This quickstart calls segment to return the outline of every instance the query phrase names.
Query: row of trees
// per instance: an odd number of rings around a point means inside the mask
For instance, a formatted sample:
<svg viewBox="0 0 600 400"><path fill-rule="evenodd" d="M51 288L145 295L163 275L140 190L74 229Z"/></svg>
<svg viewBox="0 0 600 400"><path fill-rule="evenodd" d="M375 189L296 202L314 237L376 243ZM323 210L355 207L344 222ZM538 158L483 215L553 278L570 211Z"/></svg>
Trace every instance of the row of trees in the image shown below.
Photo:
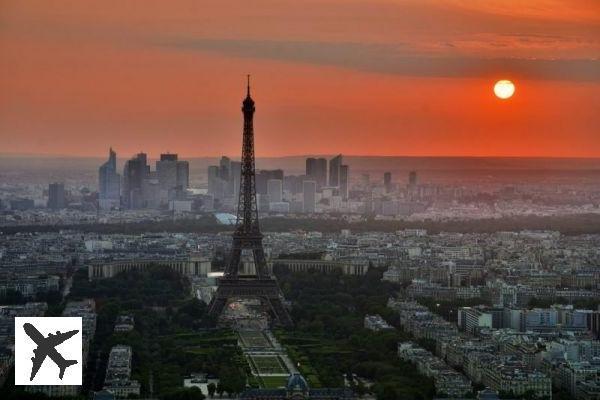
<svg viewBox="0 0 600 400"><path fill-rule="evenodd" d="M542 216L527 216L496 218L472 220L438 221L429 220L421 221L380 221L371 217L363 221L357 222L350 222L339 216L333 216L329 219L296 218L292 219L279 217L263 218L261 224L264 231L279 232L298 230L316 230L324 232L338 232L342 229L350 229L354 231L375 231L394 232L398 230L413 228L425 229L432 233L447 232L476 233L491 233L501 231L540 230L550 230L559 231L566 235L595 234L600 233L600 214L574 214L572 215ZM134 234L152 232L191 232L214 233L225 231L229 228L218 223L212 214L205 214L192 219L150 221L116 224L45 225L15 226L2 227L2 232L6 234L14 234L20 232L56 232L67 229L108 234L117 233Z"/></svg>
<svg viewBox="0 0 600 400"><path fill-rule="evenodd" d="M398 342L409 339L408 335L399 330L380 332L373 332L363 328L364 314L379 314L391 324L398 325L399 321L396 313L386 307L389 296L394 294L398 287L388 282L381 282L382 270L372 269L365 276L359 277L342 275L338 273L324 275L316 272L294 273L281 271L278 277L286 298L293 303L292 315L296 328L291 332L278 332L283 343L294 350L294 355L309 363L316 372L322 387L339 387L343 385L343 376L347 378L358 393L364 393L366 389L361 380L354 381L353 375L375 382L370 390L380 399L422 399L434 397L433 381L418 374L412 365L401 360L396 355Z"/></svg>
<svg viewBox="0 0 600 400"><path fill-rule="evenodd" d="M84 270L76 273L71 298L95 297L98 315L96 336L91 351L87 371L86 388L97 391L102 388L108 353L115 344L131 345L133 352L133 367L132 378L141 382L143 395L150 394L149 382L153 383L152 391L163 400L197 400L204 397L198 390L182 388L184 377L194 373L202 372L219 376L221 383L214 387L214 394L238 393L245 388L246 378L245 364L235 338L230 331L199 331L205 322L206 304L190 296L189 282L178 273L168 268L155 266L143 271L130 271L109 279L89 281ZM135 330L128 332L114 332L114 325L118 315L131 314L135 320Z"/></svg>

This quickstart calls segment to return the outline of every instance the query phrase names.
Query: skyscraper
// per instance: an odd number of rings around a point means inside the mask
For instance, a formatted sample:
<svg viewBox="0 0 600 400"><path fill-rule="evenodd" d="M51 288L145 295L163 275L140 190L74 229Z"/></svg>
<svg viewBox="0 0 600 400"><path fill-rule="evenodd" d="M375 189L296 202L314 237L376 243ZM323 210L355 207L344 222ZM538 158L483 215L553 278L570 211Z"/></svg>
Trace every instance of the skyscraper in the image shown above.
<svg viewBox="0 0 600 400"><path fill-rule="evenodd" d="M284 172L280 169L274 170L260 170L256 175L256 194L267 195L267 184L268 180L275 179L283 181L284 177Z"/></svg>
<svg viewBox="0 0 600 400"><path fill-rule="evenodd" d="M64 187L64 184L60 183L50 183L48 190L48 201L47 206L49 209L58 210L66 208L66 199Z"/></svg>
<svg viewBox="0 0 600 400"><path fill-rule="evenodd" d="M417 184L417 172L415 171L410 171L409 174L409 181L408 183L410 187L415 187Z"/></svg>
<svg viewBox="0 0 600 400"><path fill-rule="evenodd" d="M241 176L241 162L236 161L232 161L230 165L230 185L233 189L232 191L234 199L237 200L239 196L239 192Z"/></svg>
<svg viewBox="0 0 600 400"><path fill-rule="evenodd" d="M340 172L339 177L339 186L340 196L341 196L343 200L348 200L349 194L349 166L347 165L341 165L339 171Z"/></svg>
<svg viewBox="0 0 600 400"><path fill-rule="evenodd" d="M187 161L180 161L177 154L161 154L160 160L156 162L156 169L160 193L160 200L161 204L165 204L169 201L182 198L184 191L189 187L189 165Z"/></svg>
<svg viewBox="0 0 600 400"><path fill-rule="evenodd" d="M236 161L231 161L230 157L222 156L219 161L219 165L208 166L208 193L218 199L233 198L237 202L237 196L239 192L239 188L241 172L241 163Z"/></svg>
<svg viewBox="0 0 600 400"><path fill-rule="evenodd" d="M140 153L125 163L123 175L123 204L125 208L133 209L142 208L145 206L142 190L143 182L150 173L150 168L147 164L147 157L145 153Z"/></svg>
<svg viewBox="0 0 600 400"><path fill-rule="evenodd" d="M227 181L231 180L230 179L231 160L227 156L222 156L220 160L220 171L219 175L223 180Z"/></svg>
<svg viewBox="0 0 600 400"><path fill-rule="evenodd" d="M390 193L392 190L392 176L391 172L385 172L384 175L384 185L385 191L386 193Z"/></svg>
<svg viewBox="0 0 600 400"><path fill-rule="evenodd" d="M189 162L185 161L179 160L177 164L177 188L184 191L189 188Z"/></svg>
<svg viewBox="0 0 600 400"><path fill-rule="evenodd" d="M174 199L174 192L177 185L177 162L178 158L177 154L161 154L160 160L156 161L156 169L160 194L159 193L160 203L165 204Z"/></svg>
<svg viewBox="0 0 600 400"><path fill-rule="evenodd" d="M305 161L305 165L306 175L309 176L315 176L316 174L316 158L307 158Z"/></svg>
<svg viewBox="0 0 600 400"><path fill-rule="evenodd" d="M267 181L267 192L270 203L275 203L282 202L283 190L283 180L275 179L271 179Z"/></svg>
<svg viewBox="0 0 600 400"><path fill-rule="evenodd" d="M220 170L219 166L212 165L209 166L207 172L208 178L208 193L216 197L219 192L218 188L219 184L220 176Z"/></svg>
<svg viewBox="0 0 600 400"><path fill-rule="evenodd" d="M306 176L313 180L317 181L318 188L322 187L327 186L327 160L324 158L306 158Z"/></svg>
<svg viewBox="0 0 600 400"><path fill-rule="evenodd" d="M116 154L111 147L109 153L109 157L107 161L99 167L99 208L105 210L116 208L118 208L120 204L120 198L121 178L116 169Z"/></svg>
<svg viewBox="0 0 600 400"><path fill-rule="evenodd" d="M314 213L316 206L316 189L317 185L315 181L303 181L303 211L306 213Z"/></svg>
<svg viewBox="0 0 600 400"><path fill-rule="evenodd" d="M328 186L333 187L339 187L340 183L340 168L342 164L342 155L340 154L329 161L329 181Z"/></svg>
<svg viewBox="0 0 600 400"><path fill-rule="evenodd" d="M299 194L303 192L303 182L307 180L314 180L305 175L286 175L284 178L284 190L289 191L292 195Z"/></svg>

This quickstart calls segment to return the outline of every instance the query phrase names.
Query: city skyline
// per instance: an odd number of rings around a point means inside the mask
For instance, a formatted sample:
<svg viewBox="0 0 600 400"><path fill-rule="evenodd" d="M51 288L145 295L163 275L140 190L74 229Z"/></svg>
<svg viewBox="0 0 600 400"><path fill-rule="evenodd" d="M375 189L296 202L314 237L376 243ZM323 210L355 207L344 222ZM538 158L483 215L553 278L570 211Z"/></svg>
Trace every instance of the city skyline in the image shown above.
<svg viewBox="0 0 600 400"><path fill-rule="evenodd" d="M180 1L168 5L152 4L143 8L88 4L7 2L1 17L0 50L6 55L0 63L0 90L7 95L0 100L0 133L4 154L37 154L103 156L110 145L124 155L134 155L142 148L152 155L166 150L188 157L238 153L235 140L241 128L235 112L237 95L247 73L253 76L256 100L262 105L256 123L261 139L256 151L258 157L319 154L433 156L491 156L600 157L600 141L596 138L600 121L596 112L600 81L598 3L587 1L536 0L515 8L513 2L488 2L481 4L455 0L354 2L344 7L336 0L301 8L289 0L276 4L260 1L249 12L245 7ZM508 78L516 84L516 94L508 100L499 100L493 93L494 82Z"/></svg>

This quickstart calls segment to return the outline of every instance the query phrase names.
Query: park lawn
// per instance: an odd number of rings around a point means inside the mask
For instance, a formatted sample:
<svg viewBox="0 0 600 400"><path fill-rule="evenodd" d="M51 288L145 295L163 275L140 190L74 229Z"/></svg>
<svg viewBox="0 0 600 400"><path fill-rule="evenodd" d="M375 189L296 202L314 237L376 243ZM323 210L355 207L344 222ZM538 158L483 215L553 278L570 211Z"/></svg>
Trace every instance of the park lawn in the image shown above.
<svg viewBox="0 0 600 400"><path fill-rule="evenodd" d="M288 379L288 376L269 376L265 377L258 377L259 381L260 381L263 388L273 389L276 388L285 387Z"/></svg>
<svg viewBox="0 0 600 400"><path fill-rule="evenodd" d="M247 347L254 347L271 348L272 346L269 340L265 337L264 333L260 332L252 332L242 331L238 333L241 341Z"/></svg>
<svg viewBox="0 0 600 400"><path fill-rule="evenodd" d="M249 355L251 361L254 365L258 374L288 374L289 372L280 357L276 355L267 355L263 356L255 355Z"/></svg>
<svg viewBox="0 0 600 400"><path fill-rule="evenodd" d="M184 351L187 353L197 355L209 355L214 353L214 350L209 348L200 347L198 348L189 348Z"/></svg>

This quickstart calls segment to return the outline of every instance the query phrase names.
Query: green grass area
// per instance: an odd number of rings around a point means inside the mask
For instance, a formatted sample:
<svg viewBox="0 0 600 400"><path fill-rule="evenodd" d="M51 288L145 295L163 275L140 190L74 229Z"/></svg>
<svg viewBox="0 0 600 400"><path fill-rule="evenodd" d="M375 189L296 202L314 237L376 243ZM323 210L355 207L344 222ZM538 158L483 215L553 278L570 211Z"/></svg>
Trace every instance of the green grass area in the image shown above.
<svg viewBox="0 0 600 400"><path fill-rule="evenodd" d="M272 348L272 345L263 332L257 331L239 331L238 334L242 343L245 347L256 348Z"/></svg>
<svg viewBox="0 0 600 400"><path fill-rule="evenodd" d="M250 361L254 366L256 371L259 375L264 374L288 374L289 372L287 368L284 363L278 355L251 355L248 357Z"/></svg>
<svg viewBox="0 0 600 400"><path fill-rule="evenodd" d="M267 377L258 377L260 383L263 388L276 388L285 387L285 386L287 382L288 376L269 376Z"/></svg>

